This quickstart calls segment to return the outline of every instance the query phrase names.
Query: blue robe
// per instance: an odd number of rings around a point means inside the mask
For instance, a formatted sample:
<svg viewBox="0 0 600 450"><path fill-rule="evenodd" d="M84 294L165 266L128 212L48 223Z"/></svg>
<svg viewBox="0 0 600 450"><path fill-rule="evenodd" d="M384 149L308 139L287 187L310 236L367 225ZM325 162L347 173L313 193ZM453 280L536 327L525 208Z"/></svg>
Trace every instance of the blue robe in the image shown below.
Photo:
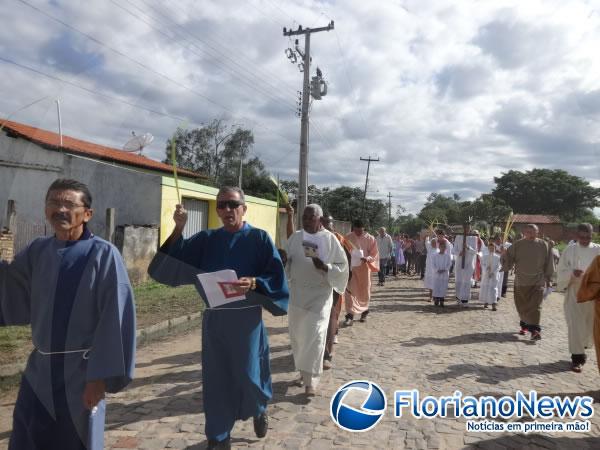
<svg viewBox="0 0 600 450"><path fill-rule="evenodd" d="M135 312L132 289L121 257L117 249L109 243L93 235L86 229L79 241L60 241L53 237L36 239L9 264L5 262L0 263L0 325L31 325L34 350L30 356L22 380L13 417L13 429L9 446L11 450L34 450L57 449L66 450L103 448L104 413L105 405L102 400L93 415L83 405L82 395L87 381L104 380L107 392L114 393L124 388L133 378L135 354ZM50 355L42 353L73 352ZM79 350L91 349L86 353Z"/></svg>
<svg viewBox="0 0 600 450"><path fill-rule="evenodd" d="M203 272L211 272L227 269L235 270L239 277L255 277L257 288L246 295L247 299L206 310L203 316L202 343L203 398L206 421L205 430L208 439L221 441L228 438L236 420L243 420L263 414L272 395L268 336L262 320L262 306L274 315L286 315L289 293L283 266L277 250L266 232L244 223L242 230L232 233L222 229L203 231L186 240L180 239L172 243L169 247L163 246L150 265L149 274L157 281L173 286L184 284L199 285L196 275Z"/></svg>

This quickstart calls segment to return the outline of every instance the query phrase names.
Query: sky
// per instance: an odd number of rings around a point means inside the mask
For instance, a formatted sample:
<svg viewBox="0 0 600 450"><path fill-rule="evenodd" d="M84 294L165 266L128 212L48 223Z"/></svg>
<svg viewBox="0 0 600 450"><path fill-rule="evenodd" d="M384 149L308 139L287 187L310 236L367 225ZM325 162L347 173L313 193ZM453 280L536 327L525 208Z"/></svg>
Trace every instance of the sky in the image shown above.
<svg viewBox="0 0 600 450"><path fill-rule="evenodd" d="M0 67L4 78L0 88L0 116L54 131L58 129L54 99L60 99L63 133L120 149L132 134L152 133L156 140L143 151L148 158L163 159L166 140L178 126L196 127L218 118L254 131L253 156L259 156L271 173L285 179L297 179L300 125L296 112L303 74L287 57L284 50L295 47L294 38L283 37L283 28L319 28L334 20L335 30L311 35L312 76L318 66L328 83L328 95L312 102L310 117L309 183L324 186L364 186L367 164L359 160L370 156L381 160L371 164L368 196L401 205L408 212L417 213L432 191L471 200L494 187L494 178L508 171L539 168L564 169L600 187L600 53L600 0L470 0L394 0L367 2L360 0L195 0L6 0L0 11Z"/></svg>

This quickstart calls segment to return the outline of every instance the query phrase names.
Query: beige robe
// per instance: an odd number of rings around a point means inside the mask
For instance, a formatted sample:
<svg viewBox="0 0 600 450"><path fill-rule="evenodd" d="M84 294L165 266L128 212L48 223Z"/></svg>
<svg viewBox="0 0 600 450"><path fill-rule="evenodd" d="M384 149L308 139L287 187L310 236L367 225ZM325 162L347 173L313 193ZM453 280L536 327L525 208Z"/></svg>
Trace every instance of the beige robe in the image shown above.
<svg viewBox="0 0 600 450"><path fill-rule="evenodd" d="M362 250L367 262L363 262L360 266L352 267L352 277L350 280L345 297L346 303L346 311L350 314L360 314L368 310L371 293L371 272L379 272L379 256L378 249L375 238L371 235L365 232L359 238L353 231L345 236L346 240L350 241L354 248Z"/></svg>
<svg viewBox="0 0 600 450"><path fill-rule="evenodd" d="M581 303L589 301L593 301L595 306L594 323L594 342L596 350L597 360L599 369L600 371L600 256L597 256L588 268L582 278L580 287L577 294L577 301Z"/></svg>

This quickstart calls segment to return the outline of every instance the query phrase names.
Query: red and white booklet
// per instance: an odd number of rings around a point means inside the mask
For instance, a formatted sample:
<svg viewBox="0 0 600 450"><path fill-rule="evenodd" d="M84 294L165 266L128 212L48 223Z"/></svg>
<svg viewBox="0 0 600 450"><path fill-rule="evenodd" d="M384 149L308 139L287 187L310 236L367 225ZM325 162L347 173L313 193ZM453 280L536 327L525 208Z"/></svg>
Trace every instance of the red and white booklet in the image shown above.
<svg viewBox="0 0 600 450"><path fill-rule="evenodd" d="M245 295L237 290L237 286L238 276L234 270L221 270L221 271L198 274L197 276L207 298L208 303L211 308L246 299Z"/></svg>

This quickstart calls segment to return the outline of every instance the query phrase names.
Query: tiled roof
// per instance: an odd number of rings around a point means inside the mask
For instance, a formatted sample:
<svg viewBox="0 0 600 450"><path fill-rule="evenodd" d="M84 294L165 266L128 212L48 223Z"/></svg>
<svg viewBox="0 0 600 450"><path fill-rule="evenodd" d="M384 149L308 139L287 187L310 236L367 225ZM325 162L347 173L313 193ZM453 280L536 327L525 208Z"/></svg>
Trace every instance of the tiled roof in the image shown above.
<svg viewBox="0 0 600 450"><path fill-rule="evenodd" d="M125 152L118 149L100 145L63 135L63 144L61 148L60 143L60 136L56 133L16 122L10 121L4 121L0 118L0 125L7 134L25 139L51 150L62 150L68 153L88 157L99 160L119 163L125 165L164 172L172 174L173 170L172 166L134 153ZM207 178L201 174L191 171L183 169L178 169L178 174L185 177L200 178Z"/></svg>
<svg viewBox="0 0 600 450"><path fill-rule="evenodd" d="M538 224L560 224L562 223L561 219L557 216L553 215L529 214L514 214L513 218L515 223Z"/></svg>

